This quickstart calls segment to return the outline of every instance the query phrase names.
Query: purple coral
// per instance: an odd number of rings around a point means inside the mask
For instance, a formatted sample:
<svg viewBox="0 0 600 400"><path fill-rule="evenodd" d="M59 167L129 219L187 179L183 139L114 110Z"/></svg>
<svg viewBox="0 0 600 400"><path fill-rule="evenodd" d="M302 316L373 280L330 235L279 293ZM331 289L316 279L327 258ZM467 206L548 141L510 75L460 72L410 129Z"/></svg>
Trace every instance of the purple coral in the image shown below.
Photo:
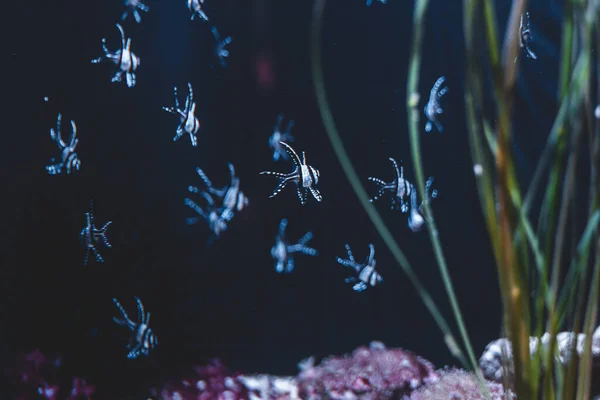
<svg viewBox="0 0 600 400"><path fill-rule="evenodd" d="M350 355L339 357L329 357L317 366L306 365L297 377L301 398L307 400L328 399L386 400L391 399L398 399L410 393L425 383L437 381L438 376L430 362L403 349L387 349L381 342L373 342L367 347L359 347Z"/></svg>
<svg viewBox="0 0 600 400"><path fill-rule="evenodd" d="M403 349L387 349L381 342L372 342L369 347L359 347L350 355L339 357L329 357L315 367L312 361L305 361L300 364L301 372L295 377L280 377L268 375L240 375L229 371L217 360L207 366L194 369L193 377L166 382L160 389L152 389L152 398L166 400L259 400L315 400L320 399L385 400L400 399L424 384L434 382L439 378L431 363Z"/></svg>
<svg viewBox="0 0 600 400"><path fill-rule="evenodd" d="M236 379L239 374L231 372L217 360L213 360L211 363L205 366L193 368L194 373L190 377L165 383L161 389L152 389L152 396L164 400L248 400L246 388L241 384Z"/></svg>
<svg viewBox="0 0 600 400"><path fill-rule="evenodd" d="M437 381L426 384L411 394L410 400L482 400L486 399L476 378L472 373L459 369L446 369L437 372L440 377ZM486 385L490 394L490 400L502 400L515 398L512 393L506 394L501 384L486 381Z"/></svg>
<svg viewBox="0 0 600 400"><path fill-rule="evenodd" d="M19 400L40 399L55 400L60 398L68 400L85 399L90 399L95 390L94 386L88 385L85 380L77 377L72 378L72 385L71 390L67 392L68 389L60 387L61 378L59 370L62 362L60 357L49 358L38 349L28 353L21 353L16 356L16 361L14 365L6 369L6 374L14 388L14 399Z"/></svg>
<svg viewBox="0 0 600 400"><path fill-rule="evenodd" d="M245 375L230 371L216 359L207 365L190 369L188 373L157 386L144 398L167 400L315 400L319 399L338 400L438 400L483 399L478 382L472 374L458 369L436 371L430 362L408 351L399 348L389 349L379 342L371 342L368 347L359 347L349 355L328 357L316 366L312 358L299 364L301 371L297 376ZM94 392L94 387L87 385L83 379L72 378L72 390L58 385L66 380L59 377L60 358L48 358L38 350L19 356L16 366L7 371L15 384L15 400L47 399L52 400L58 399L75 400L90 399ZM492 400L505 399L502 385L486 381Z"/></svg>
<svg viewBox="0 0 600 400"><path fill-rule="evenodd" d="M238 377L238 381L242 383L248 391L248 400L301 400L298 393L299 392L297 383L295 377L281 377L269 375L251 375L249 376L242 376Z"/></svg>
<svg viewBox="0 0 600 400"><path fill-rule="evenodd" d="M161 389L152 389L152 399L171 400L299 400L297 384L293 377L282 377L267 375L248 375L244 376L228 371L218 360L214 360L207 366L194 368L195 373L193 378L183 379L169 382L163 385Z"/></svg>

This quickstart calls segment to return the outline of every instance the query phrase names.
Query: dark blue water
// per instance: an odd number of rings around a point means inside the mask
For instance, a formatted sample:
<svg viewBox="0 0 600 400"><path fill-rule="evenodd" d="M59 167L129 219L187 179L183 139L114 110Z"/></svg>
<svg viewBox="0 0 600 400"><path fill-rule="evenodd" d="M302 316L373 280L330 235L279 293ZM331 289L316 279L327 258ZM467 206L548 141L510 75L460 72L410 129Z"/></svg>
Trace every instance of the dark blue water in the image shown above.
<svg viewBox="0 0 600 400"><path fill-rule="evenodd" d="M347 352L372 340L412 350L439 366L456 363L443 344L440 332L373 227L342 172L323 127L315 99L310 67L311 1L205 1L210 24L190 20L184 1L146 1L150 9L138 26L131 18L122 23L141 62L134 89L110 81L115 66L89 63L101 54L101 37L113 48L120 38L115 26L124 8L116 2L19 2L9 17L8 74L3 75L5 100L0 164L4 189L0 203L2 242L0 285L1 339L8 349L38 348L64 353L66 367L94 382L135 386L177 366L219 357L230 367L247 372L295 374L297 362L308 356ZM325 81L336 122L354 166L370 192L369 175L389 180L394 176L388 157L404 161L406 177L413 179L406 120L405 87L411 33L412 2L391 0L367 8L362 0L327 1L323 40ZM501 316L495 269L475 188L465 125L462 88L464 65L461 1L432 0L428 12L421 73L422 99L438 76L445 75L450 90L444 98L444 134L422 132L424 174L434 176L439 195L432 204L452 277L476 353L499 334ZM530 2L536 59L522 62L515 106L516 152L524 186L532 172L554 115L560 33L561 2L547 0ZM273 163L267 141L279 112L294 120L295 149L306 151L310 163L320 170L323 202L301 206L292 187L269 199L277 181L257 174L264 170L286 171L290 165ZM183 204L188 185L201 185L194 168L201 167L217 187L228 183L228 161L234 164L250 206L235 216L226 233L209 245L210 233L205 224L185 225L193 212ZM426 232L410 232L405 214L390 210L387 202L376 203L393 235L448 318L452 317ZM115 296L133 315L135 295L142 299L161 344L148 359L126 360L128 332L111 321L118 314L111 300ZM77 121L81 170L72 176L48 176L44 168L57 153L48 133L61 111L65 136L70 118ZM319 251L319 257L297 257L293 274L276 275L270 253L281 217L289 219L287 232L291 240L313 231L311 245ZM367 256L369 242L375 244L377 267L386 282L359 294L343 281L347 273L334 259L345 255L344 244L349 242L358 260ZM187 81L193 83L201 127L195 149L186 137L173 143L177 119L160 108L172 105L174 84L185 97ZM108 237L114 248L100 250L106 262L83 265L84 251L78 238L91 199L99 225L111 219ZM213 53L212 25L224 36L233 36L227 68L219 68ZM258 82L258 56L272 69L272 87ZM509 8L498 4L499 20L505 21Z"/></svg>

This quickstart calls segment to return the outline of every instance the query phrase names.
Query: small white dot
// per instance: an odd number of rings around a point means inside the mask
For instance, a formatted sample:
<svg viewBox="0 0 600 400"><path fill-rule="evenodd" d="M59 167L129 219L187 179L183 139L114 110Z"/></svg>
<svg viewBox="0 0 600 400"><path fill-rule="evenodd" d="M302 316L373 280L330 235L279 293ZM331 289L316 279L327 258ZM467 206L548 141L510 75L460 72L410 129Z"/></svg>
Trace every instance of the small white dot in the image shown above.
<svg viewBox="0 0 600 400"><path fill-rule="evenodd" d="M600 105L597 105L595 109L594 114L596 119L600 119Z"/></svg>
<svg viewBox="0 0 600 400"><path fill-rule="evenodd" d="M178 392L174 392L172 396L172 399L175 400L183 400L183 399L182 395Z"/></svg>
<svg viewBox="0 0 600 400"><path fill-rule="evenodd" d="M47 102L49 101L49 97L45 96L47 97L44 97L44 101Z"/></svg>
<svg viewBox="0 0 600 400"><path fill-rule="evenodd" d="M225 400L234 400L235 396L234 393L228 390L227 390L223 392L222 395Z"/></svg>
<svg viewBox="0 0 600 400"><path fill-rule="evenodd" d="M234 380L230 377L225 377L224 382L224 384L227 388L232 389L235 387L234 382Z"/></svg>
<svg viewBox="0 0 600 400"><path fill-rule="evenodd" d="M479 164L475 164L473 168L476 176L481 176L483 172L483 169L481 165Z"/></svg>

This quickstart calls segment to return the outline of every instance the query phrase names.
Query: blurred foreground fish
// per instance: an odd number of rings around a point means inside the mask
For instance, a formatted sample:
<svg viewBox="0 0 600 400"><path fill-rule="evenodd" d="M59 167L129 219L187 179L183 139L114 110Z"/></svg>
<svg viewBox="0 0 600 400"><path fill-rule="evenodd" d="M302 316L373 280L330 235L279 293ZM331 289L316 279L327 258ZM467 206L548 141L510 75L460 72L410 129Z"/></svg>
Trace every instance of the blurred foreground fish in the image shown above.
<svg viewBox="0 0 600 400"><path fill-rule="evenodd" d="M294 125L294 121L292 120L289 121L284 131L281 131L281 124L283 119L283 115L279 114L271 136L269 138L269 145L273 150L273 160L277 161L281 159L285 160L289 157L284 147L280 142L293 142L294 138L290 132Z"/></svg>
<svg viewBox="0 0 600 400"><path fill-rule="evenodd" d="M197 16L201 19L205 21L208 21L208 17L202 9L203 4L205 0L187 0L187 6L188 8L192 14L190 19L192 20Z"/></svg>
<svg viewBox="0 0 600 400"><path fill-rule="evenodd" d="M248 206L249 200L240 189L240 180L235 174L234 164L228 163L230 174L230 184L220 188L215 188L210 180L200 168L196 168L197 172L204 184L205 188L201 189L195 186L188 186L188 192L200 194L204 199L207 207L203 208L189 198L184 199L185 204L196 212L200 217L206 221L211 231L217 236L227 229L227 224L232 220L235 211L239 212ZM198 222L199 218L188 218L186 223L191 224Z"/></svg>
<svg viewBox="0 0 600 400"><path fill-rule="evenodd" d="M214 53L218 60L221 67L225 69L227 65L226 60L229 56L229 51L224 47L231 43L232 39L231 37L227 37L221 40L221 39L216 27L212 26L211 31L216 42Z"/></svg>
<svg viewBox="0 0 600 400"><path fill-rule="evenodd" d="M148 12L149 8L139 0L125 0L124 3L127 8L123 13L120 20L125 20L130 13L132 14L136 22L139 23L141 22L141 16L139 11Z"/></svg>
<svg viewBox="0 0 600 400"><path fill-rule="evenodd" d="M200 218L204 220L212 233L218 237L222 233L227 230L227 225L231 220L234 214L229 210L218 207L213 198L208 192L201 192L200 194L204 199L206 203L205 208L201 207L198 203L188 198L184 198L184 204L198 214L198 217L190 217L186 219L186 223L189 225L199 222Z"/></svg>
<svg viewBox="0 0 600 400"><path fill-rule="evenodd" d="M306 245L312 238L312 233L308 232L294 244L289 244L285 239L285 231L288 221L284 217L280 222L275 244L271 250L271 255L275 262L275 268L276 272L280 273L284 272L289 273L293 271L294 265L293 253L300 253L312 256L316 256L317 252L315 249L311 248Z"/></svg>

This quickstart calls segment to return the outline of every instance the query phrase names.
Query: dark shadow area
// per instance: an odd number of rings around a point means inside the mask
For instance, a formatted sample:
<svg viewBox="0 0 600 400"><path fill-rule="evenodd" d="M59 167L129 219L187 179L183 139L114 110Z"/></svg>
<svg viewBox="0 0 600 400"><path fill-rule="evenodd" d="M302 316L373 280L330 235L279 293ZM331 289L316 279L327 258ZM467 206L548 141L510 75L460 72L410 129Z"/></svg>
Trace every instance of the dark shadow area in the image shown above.
<svg viewBox="0 0 600 400"><path fill-rule="evenodd" d="M301 358L347 352L374 339L413 351L440 366L457 363L446 348L438 328L376 232L345 178L325 133L316 104L310 68L311 1L206 1L210 23L192 20L184 2L149 0L140 25L129 17L122 24L140 61L135 88L110 82L115 65L89 62L102 54L101 39L106 36L108 48L118 46L119 35L115 25L124 9L120 0L84 6L79 1L19 2L11 19L9 74L3 76L7 83L4 140L0 162L5 190L1 200L0 339L11 349L39 348L64 354L65 367L108 389L139 386L181 365L201 363L216 356L233 370L293 375ZM361 179L372 194L369 175L391 180L394 174L387 157L403 160L408 180L412 178L406 118L405 91L413 2L391 0L366 7L363 0L332 0L327 3L323 43L326 87L338 128ZM444 98L443 133L423 131L422 145L425 174L434 176L439 195L432 204L449 266L476 353L499 334L501 314L495 269L473 179L463 105L464 56L461 11L458 3L432 0L428 14L421 81L423 99L438 76L445 75L450 90ZM524 59L520 66L515 115L515 147L523 183L530 178L555 114L561 8L551 0L530 2L536 60ZM186 218L195 215L183 202L189 186L202 184L194 169L200 166L218 188L229 182L228 162L234 164L249 203L219 239L208 245L210 233L205 224L185 225ZM302 208L292 187L269 199L277 180L257 174L265 170L289 172L290 163L274 162L268 143L278 112L295 121L293 148L306 152L310 163L320 170L321 205L312 200ZM413 233L407 228L407 215L389 209L387 198L376 203L391 231L449 320L452 316L426 232ZM134 295L142 299L161 344L149 357L131 361L125 358L129 332L111 321L118 313L111 299L115 297L135 316ZM77 122L81 171L71 176L48 176L44 168L58 152L49 135L59 111L63 116L63 133L69 136L69 120ZM318 257L297 256L293 274L276 274L270 252L282 217L288 218L287 237L295 239L311 230ZM345 255L344 243L349 243L359 261L368 256L368 243L375 244L378 269L386 282L362 293L353 292L336 257ZM186 137L173 142L178 118L160 109L173 104L173 85L185 96L187 81L194 86L200 129L196 149ZM91 199L98 226L112 220L107 236L113 248L99 248L105 263L96 263L92 254L86 267L79 237ZM220 68L215 57L212 25L224 36L232 36L226 68ZM498 15L503 22L509 9L499 5Z"/></svg>

